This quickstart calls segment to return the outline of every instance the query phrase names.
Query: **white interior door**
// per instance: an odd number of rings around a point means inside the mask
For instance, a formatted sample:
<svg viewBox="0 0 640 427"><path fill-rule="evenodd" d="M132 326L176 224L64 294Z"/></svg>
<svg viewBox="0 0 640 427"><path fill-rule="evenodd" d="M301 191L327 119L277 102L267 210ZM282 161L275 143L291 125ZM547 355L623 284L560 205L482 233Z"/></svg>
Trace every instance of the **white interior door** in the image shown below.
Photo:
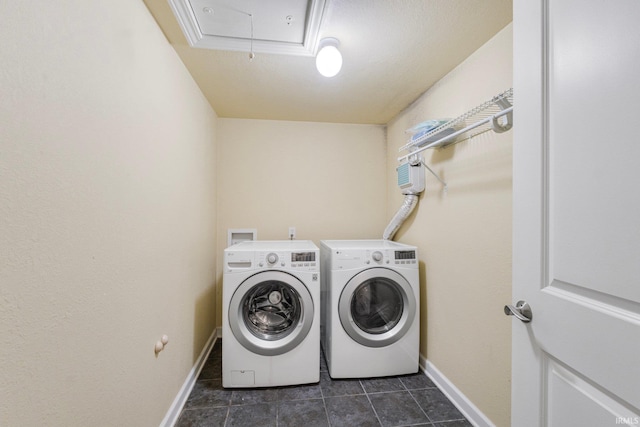
<svg viewBox="0 0 640 427"><path fill-rule="evenodd" d="M640 127L640 0L514 0L514 186L513 299L529 302L534 319L528 324L513 318L513 365L512 426L595 426L640 425Z"/></svg>

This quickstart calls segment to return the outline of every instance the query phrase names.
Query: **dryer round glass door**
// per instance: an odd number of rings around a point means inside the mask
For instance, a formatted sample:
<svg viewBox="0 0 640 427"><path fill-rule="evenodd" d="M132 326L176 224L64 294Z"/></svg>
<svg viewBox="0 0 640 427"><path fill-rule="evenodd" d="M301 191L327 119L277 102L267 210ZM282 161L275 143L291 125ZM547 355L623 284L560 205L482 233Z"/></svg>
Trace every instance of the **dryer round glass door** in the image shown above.
<svg viewBox="0 0 640 427"><path fill-rule="evenodd" d="M312 325L314 314L313 300L310 293L302 281L290 274L280 271L268 271L258 273L246 279L236 290L231 299L229 309L229 325L236 339L247 349L258 354L271 356L286 353L301 343L307 335Z"/></svg>
<svg viewBox="0 0 640 427"><path fill-rule="evenodd" d="M371 347L381 347L389 345L401 339L411 327L416 315L416 300L412 287L406 279L396 271L384 268L374 268L362 271L349 280L341 293L338 305L338 309L340 320L344 329L351 338L360 344Z"/></svg>

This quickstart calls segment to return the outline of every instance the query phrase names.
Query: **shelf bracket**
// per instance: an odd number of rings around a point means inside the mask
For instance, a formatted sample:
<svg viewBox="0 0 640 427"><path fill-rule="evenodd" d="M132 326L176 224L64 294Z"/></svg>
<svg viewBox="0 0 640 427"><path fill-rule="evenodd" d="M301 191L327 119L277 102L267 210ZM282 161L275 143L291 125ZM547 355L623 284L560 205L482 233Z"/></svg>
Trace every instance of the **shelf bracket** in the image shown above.
<svg viewBox="0 0 640 427"><path fill-rule="evenodd" d="M448 186L446 182L436 173L423 161L421 161L421 163L437 180L443 185L443 189L445 193L447 192L448 188Z"/></svg>
<svg viewBox="0 0 640 427"><path fill-rule="evenodd" d="M491 126L493 130L497 133L502 133L511 129L513 125L513 115L512 109L501 117L496 117L495 115L492 117ZM512 104L505 98L501 98L496 100L495 99L495 104L499 106L503 111L508 109L512 107ZM502 123L499 122L502 121Z"/></svg>

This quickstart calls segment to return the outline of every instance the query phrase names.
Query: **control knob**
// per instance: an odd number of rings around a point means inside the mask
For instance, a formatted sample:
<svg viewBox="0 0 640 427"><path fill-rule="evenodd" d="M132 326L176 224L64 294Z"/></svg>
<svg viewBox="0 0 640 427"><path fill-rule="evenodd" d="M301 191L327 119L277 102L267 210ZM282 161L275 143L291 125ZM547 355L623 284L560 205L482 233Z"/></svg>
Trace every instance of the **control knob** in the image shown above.
<svg viewBox="0 0 640 427"><path fill-rule="evenodd" d="M372 254L372 256L373 260L377 262L378 262L382 261L383 257L383 255L381 252L377 251Z"/></svg>
<svg viewBox="0 0 640 427"><path fill-rule="evenodd" d="M275 253L269 253L266 258L268 263L271 264L275 264L278 260L278 255Z"/></svg>

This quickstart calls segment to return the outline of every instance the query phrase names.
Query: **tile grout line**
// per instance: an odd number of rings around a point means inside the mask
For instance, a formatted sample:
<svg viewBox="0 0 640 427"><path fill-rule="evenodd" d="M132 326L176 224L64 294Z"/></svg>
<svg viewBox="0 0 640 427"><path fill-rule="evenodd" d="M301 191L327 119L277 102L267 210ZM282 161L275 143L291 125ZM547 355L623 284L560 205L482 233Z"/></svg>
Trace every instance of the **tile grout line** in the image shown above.
<svg viewBox="0 0 640 427"><path fill-rule="evenodd" d="M224 426L227 426L229 418L231 405L229 404L227 407L224 423ZM228 403L231 403L231 399L230 402Z"/></svg>
<svg viewBox="0 0 640 427"><path fill-rule="evenodd" d="M409 393L409 394L413 400L415 402L422 412L426 417L429 422L430 423L435 426L435 423L434 423L420 404L416 399L411 390L407 389L407 390ZM404 387L404 382L403 385Z"/></svg>
<svg viewBox="0 0 640 427"><path fill-rule="evenodd" d="M431 419L426 412L415 398L413 394L411 389L408 388L402 379L399 379L400 382L405 389L409 394L413 400L427 419L429 423L433 426L435 426L434 422ZM427 388L429 387L425 387L425 389ZM413 389L416 390L418 389Z"/></svg>
<svg viewBox="0 0 640 427"><path fill-rule="evenodd" d="M373 411L380 426L383 427L382 421L381 420L369 396L369 394L366 389L362 383L362 381L360 378L359 382L371 407Z"/></svg>
<svg viewBox="0 0 640 427"><path fill-rule="evenodd" d="M331 427L331 423L330 419L323 389L321 384L322 382L322 370L320 370L319 375L319 385L321 396L323 403L323 405L327 419L327 423L329 427ZM321 347L320 355L322 359L323 361L324 359L324 364L327 368L327 374L328 372L328 367L324 353L324 351Z"/></svg>
<svg viewBox="0 0 640 427"><path fill-rule="evenodd" d="M321 379L320 377L320 379L319 386L324 409L326 417L327 417L327 422L328 426L331 426L331 422L329 416L328 410L324 394L324 392L321 385L320 386Z"/></svg>

